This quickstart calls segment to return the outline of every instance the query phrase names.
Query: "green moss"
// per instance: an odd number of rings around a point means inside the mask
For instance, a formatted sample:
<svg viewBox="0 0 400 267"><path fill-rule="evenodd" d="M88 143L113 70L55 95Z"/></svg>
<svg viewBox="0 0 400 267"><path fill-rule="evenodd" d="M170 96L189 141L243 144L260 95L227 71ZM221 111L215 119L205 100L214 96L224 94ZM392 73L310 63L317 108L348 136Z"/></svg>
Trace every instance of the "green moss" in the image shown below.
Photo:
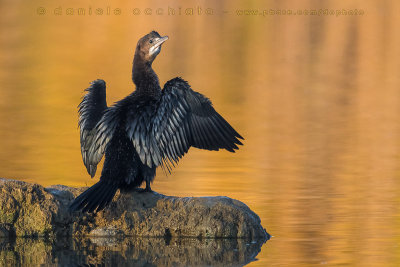
<svg viewBox="0 0 400 267"><path fill-rule="evenodd" d="M40 207L39 205L24 205L21 212L25 216L20 216L15 224L15 227L17 236L43 236L51 230L51 225L46 215Z"/></svg>
<svg viewBox="0 0 400 267"><path fill-rule="evenodd" d="M17 216L17 212L16 211L12 211L8 210L9 211L0 210L0 224L11 224L15 221Z"/></svg>

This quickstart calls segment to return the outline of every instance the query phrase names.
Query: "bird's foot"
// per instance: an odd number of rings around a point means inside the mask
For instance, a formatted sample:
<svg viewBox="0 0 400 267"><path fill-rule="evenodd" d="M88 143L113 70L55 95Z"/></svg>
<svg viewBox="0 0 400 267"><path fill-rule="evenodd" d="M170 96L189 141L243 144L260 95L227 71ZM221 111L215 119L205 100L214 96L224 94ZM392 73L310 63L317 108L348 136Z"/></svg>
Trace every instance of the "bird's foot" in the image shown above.
<svg viewBox="0 0 400 267"><path fill-rule="evenodd" d="M136 188L135 191L139 193L145 193L149 192L150 193L154 191L150 189L152 188L146 188L148 187L144 188Z"/></svg>

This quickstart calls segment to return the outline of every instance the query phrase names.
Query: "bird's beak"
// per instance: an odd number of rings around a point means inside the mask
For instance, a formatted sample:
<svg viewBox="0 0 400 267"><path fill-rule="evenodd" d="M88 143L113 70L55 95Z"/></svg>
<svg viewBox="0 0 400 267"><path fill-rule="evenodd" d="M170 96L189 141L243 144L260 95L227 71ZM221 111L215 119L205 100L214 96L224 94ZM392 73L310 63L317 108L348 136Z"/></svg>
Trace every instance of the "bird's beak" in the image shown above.
<svg viewBox="0 0 400 267"><path fill-rule="evenodd" d="M151 46L149 50L149 54L152 55L156 54L156 55L160 52L161 48L160 46L167 40L168 40L168 36L163 36L165 37L161 37L155 40L155 43Z"/></svg>
<svg viewBox="0 0 400 267"><path fill-rule="evenodd" d="M153 45L153 49L155 49L162 45L163 43L169 39L169 37L167 36L163 36L165 37L162 37L156 40L155 44Z"/></svg>

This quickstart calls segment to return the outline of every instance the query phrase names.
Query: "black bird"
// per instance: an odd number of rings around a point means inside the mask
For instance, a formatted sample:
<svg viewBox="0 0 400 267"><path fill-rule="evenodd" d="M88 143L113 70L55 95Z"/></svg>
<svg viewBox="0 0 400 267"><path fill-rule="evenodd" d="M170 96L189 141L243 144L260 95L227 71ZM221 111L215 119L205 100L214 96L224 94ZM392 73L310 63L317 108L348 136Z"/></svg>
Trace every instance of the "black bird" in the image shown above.
<svg viewBox="0 0 400 267"><path fill-rule="evenodd" d="M104 81L99 79L92 82L79 106L79 119L81 150L83 161L91 178L96 174L97 165L105 153L105 161L99 182L88 189L75 199L69 208L73 211L94 212L100 211L111 202L117 190L128 190L139 187L142 183L146 182L146 188L142 191L151 191L150 183L154 180L157 166L161 166L169 172L182 156L188 151L191 146L202 149L213 150L225 149L233 153L242 143L237 139L243 139L220 114L215 111L210 100L201 94L192 90L187 82L178 77L167 82L162 90L159 84L158 77L152 68L152 63L161 50L161 46L169 37L161 37L157 32L153 31L140 39L137 44L133 62L132 77L133 82L136 86L136 90L123 99L108 108L106 101L106 85Z"/></svg>

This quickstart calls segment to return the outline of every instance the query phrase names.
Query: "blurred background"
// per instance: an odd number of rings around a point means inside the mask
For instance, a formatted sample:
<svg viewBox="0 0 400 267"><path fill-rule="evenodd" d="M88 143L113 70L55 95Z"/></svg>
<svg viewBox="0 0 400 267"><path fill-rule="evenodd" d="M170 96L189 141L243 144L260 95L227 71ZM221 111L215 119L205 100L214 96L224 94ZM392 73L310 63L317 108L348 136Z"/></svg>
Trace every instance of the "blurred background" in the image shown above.
<svg viewBox="0 0 400 267"><path fill-rule="evenodd" d="M400 3L396 1L210 1L112 1L44 1L0 0L0 176L46 185L90 186L98 180L99 174L93 179L87 174L80 155L79 132L77 126L77 107L90 81L102 77L107 83L107 102L111 104L129 94L134 88L131 79L132 60L137 40L152 30L169 36L153 66L163 84L173 77L180 76L189 81L193 89L207 95L213 102L215 107L245 138L244 146L236 153L190 150L169 177L159 171L152 188L162 194L181 196L227 196L243 201L261 217L262 224L273 237L249 266L304 266L319 265L376 266L400 266L400 128L399 123L400 101Z"/></svg>

